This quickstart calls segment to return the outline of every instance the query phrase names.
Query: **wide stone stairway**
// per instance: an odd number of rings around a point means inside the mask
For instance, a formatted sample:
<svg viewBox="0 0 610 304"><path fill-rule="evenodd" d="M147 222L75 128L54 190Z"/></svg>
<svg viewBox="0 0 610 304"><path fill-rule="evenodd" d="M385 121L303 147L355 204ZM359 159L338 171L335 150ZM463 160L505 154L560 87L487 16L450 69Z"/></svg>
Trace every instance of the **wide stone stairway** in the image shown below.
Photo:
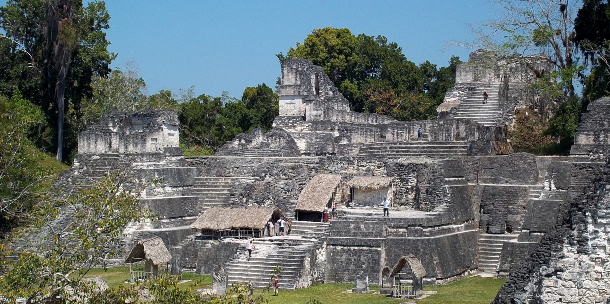
<svg viewBox="0 0 610 304"><path fill-rule="evenodd" d="M518 237L518 234L490 234L480 233L478 240L479 266L479 271L496 276L499 265L502 248L505 242L516 241Z"/></svg>
<svg viewBox="0 0 610 304"><path fill-rule="evenodd" d="M467 155L468 143L462 141L440 142L416 141L411 142L395 143L384 142L380 142L364 144L360 149L358 155L361 156L386 157L409 157L416 156L439 157L443 157L459 155Z"/></svg>
<svg viewBox="0 0 610 304"><path fill-rule="evenodd" d="M304 238L313 238L318 239L324 237L327 233L330 226L330 222L321 222L299 221L292 221L292 227L291 225L290 235L296 235L300 236Z"/></svg>
<svg viewBox="0 0 610 304"><path fill-rule="evenodd" d="M467 119L475 121L480 124L486 126L495 126L500 122L501 118L502 112L499 106L499 100L498 95L500 83L480 83L475 90L469 92L463 102L457 106L455 112L452 116L458 119ZM483 91L487 89L488 97L487 103L483 104Z"/></svg>
<svg viewBox="0 0 610 304"><path fill-rule="evenodd" d="M218 206L228 206L231 193L232 182L233 183L239 180L252 180L252 177L195 177L194 184L192 190L192 195L199 198L200 204L202 204L203 210L204 211L210 208Z"/></svg>
<svg viewBox="0 0 610 304"><path fill-rule="evenodd" d="M282 289L295 289L304 266L305 258L307 254L314 246L316 239L287 236L278 236L253 239L255 248L250 259L248 260L246 247L241 248L237 255L227 263L225 269L227 276L227 282L229 285L236 282L251 282L257 288L269 286L270 280L274 273L274 269L280 267L279 278L279 287Z"/></svg>

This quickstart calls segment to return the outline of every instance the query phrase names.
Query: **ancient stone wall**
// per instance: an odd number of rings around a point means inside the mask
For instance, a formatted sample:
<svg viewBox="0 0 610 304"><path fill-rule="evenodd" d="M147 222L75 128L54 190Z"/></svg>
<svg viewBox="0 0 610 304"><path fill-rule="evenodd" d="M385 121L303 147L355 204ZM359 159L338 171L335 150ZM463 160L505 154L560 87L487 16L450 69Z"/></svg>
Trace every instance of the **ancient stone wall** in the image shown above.
<svg viewBox="0 0 610 304"><path fill-rule="evenodd" d="M593 101L588 105L587 112L582 114L581 122L574 136L574 144L571 150L571 155L582 155L602 159L610 155L607 148L610 147L610 123L608 119L610 116L610 98L606 97Z"/></svg>
<svg viewBox="0 0 610 304"><path fill-rule="evenodd" d="M304 117L306 121L323 120L332 120L332 110L349 111L349 103L335 87L328 77L319 66L314 66L310 61L299 58L295 58L282 63L282 72L281 85L277 91L279 98L279 116L297 116Z"/></svg>
<svg viewBox="0 0 610 304"><path fill-rule="evenodd" d="M499 56L490 51L478 50L469 55L468 62L460 64L456 71L456 83L496 82L500 82L504 79L508 79L512 82L528 83L539 75L543 75L552 72L554 68L548 57L544 55L518 56L520 55L508 56Z"/></svg>
<svg viewBox="0 0 610 304"><path fill-rule="evenodd" d="M179 122L176 112L172 111L150 111L146 112L128 113L112 112L104 114L98 125L90 126L78 135L78 154L129 153L159 153L182 154L179 148L179 135L178 128Z"/></svg>

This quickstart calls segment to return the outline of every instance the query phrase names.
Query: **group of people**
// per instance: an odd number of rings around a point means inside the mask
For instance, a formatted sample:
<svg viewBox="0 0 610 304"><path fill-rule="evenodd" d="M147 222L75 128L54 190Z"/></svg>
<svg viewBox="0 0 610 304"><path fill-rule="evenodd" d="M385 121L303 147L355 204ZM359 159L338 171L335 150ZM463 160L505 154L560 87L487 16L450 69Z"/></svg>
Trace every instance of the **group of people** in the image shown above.
<svg viewBox="0 0 610 304"><path fill-rule="evenodd" d="M279 230L278 234L281 236L285 235L285 229L286 223L285 219L281 218L276 221L279 228ZM277 235L275 231L275 226L273 222L274 221L269 220L267 224L268 232L268 236L273 236Z"/></svg>

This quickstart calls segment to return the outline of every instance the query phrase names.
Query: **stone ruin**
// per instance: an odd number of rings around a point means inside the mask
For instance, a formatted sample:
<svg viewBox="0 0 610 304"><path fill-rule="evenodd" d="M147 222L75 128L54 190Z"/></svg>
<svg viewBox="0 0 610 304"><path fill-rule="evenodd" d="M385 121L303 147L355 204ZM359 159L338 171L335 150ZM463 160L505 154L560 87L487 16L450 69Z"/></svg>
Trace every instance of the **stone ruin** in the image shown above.
<svg viewBox="0 0 610 304"><path fill-rule="evenodd" d="M222 290L228 283L252 281L255 286L266 286L272 269L283 266L280 288L291 289L310 286L313 282L355 282L364 276L371 285L382 285L394 263L407 255L421 262L422 283L428 285L445 282L462 276L479 273L509 278L496 299L496 303L507 303L514 299L525 302L543 299L549 303L595 299L595 303L606 301L606 270L610 265L607 257L605 208L608 166L605 160L609 148L607 118L610 113L610 99L596 100L589 105L590 112L584 115L570 156L536 156L525 153L506 154L506 130L511 111L527 101L517 98L524 87L527 71L517 64L499 63L482 68L476 51L469 62L459 66L457 87L447 93L445 108L434 121L401 122L385 116L351 112L347 102L320 68L303 59L288 60L282 66L282 84L278 89L280 112L271 131L242 134L224 145L214 157L185 157L165 151L178 145L170 139L169 133L176 120L164 118L167 112L150 112L149 128L138 129L144 119L129 120L127 114L112 114L79 137L79 154L76 165L61 177L57 184L67 187L85 184L123 164L140 181L163 180L139 194L141 203L159 215L159 220L127 228L124 246L127 251L139 240L156 236L162 239L180 268L215 275L215 289ZM245 249L246 240L209 238L190 228L200 214L212 207L224 208L275 206L293 221L288 235L255 238L256 249L248 261ZM339 176L338 184L318 189L331 192L320 196L337 204L338 218L325 222L295 220L295 211L300 195L310 182L321 173ZM392 200L391 217L382 217L382 208L374 203L366 207L347 207L350 198L349 181L357 177L389 177ZM484 88L490 92L489 108L477 108L474 103ZM545 59L532 57L539 68L547 67ZM151 146L151 137L168 146ZM416 140L419 126L424 130L423 140ZM469 112L472 108L485 112L482 117ZM121 259L108 263L121 265Z"/></svg>
<svg viewBox="0 0 610 304"><path fill-rule="evenodd" d="M110 153L119 154L158 153L176 153L180 154L179 141L179 121L175 112L171 111L151 111L147 112L129 113L112 112L104 114L98 125L90 126L78 135L78 155L104 154Z"/></svg>

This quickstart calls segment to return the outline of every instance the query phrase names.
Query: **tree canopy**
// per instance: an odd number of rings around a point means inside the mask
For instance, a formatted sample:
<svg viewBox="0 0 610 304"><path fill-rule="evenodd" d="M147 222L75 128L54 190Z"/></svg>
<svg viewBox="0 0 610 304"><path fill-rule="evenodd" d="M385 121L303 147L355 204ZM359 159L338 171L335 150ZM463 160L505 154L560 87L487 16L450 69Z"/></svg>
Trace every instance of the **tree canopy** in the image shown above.
<svg viewBox="0 0 610 304"><path fill-rule="evenodd" d="M558 87L551 88L551 90L563 90L565 96L575 96L574 82L582 68L576 55L574 20L579 7L579 1L555 0L526 0L522 1L496 0L501 17L487 24L488 32L478 31L481 46L485 49L511 55L515 53L525 55L542 53L547 55L556 68L555 72L542 79L545 83L557 82Z"/></svg>
<svg viewBox="0 0 610 304"><path fill-rule="evenodd" d="M584 0L582 8L578 12L575 22L575 35L574 40L579 49L584 55L586 60L591 66L591 71L588 76L583 75L585 86L583 92L586 102L602 97L610 95L610 6L607 1L599 0Z"/></svg>
<svg viewBox="0 0 610 304"><path fill-rule="evenodd" d="M296 57L307 59L320 66L339 90L350 102L350 106L354 111L384 114L402 120L432 119L436 117L436 107L443 101L445 90L455 84L455 68L460 62L459 57L452 57L447 68L437 69L436 65L426 62L418 66L406 58L401 49L395 42L390 42L383 36L353 35L349 29L339 29L327 27L313 30L305 39L303 44L297 43L296 48L290 48L285 56L281 53L277 55L281 62Z"/></svg>
<svg viewBox="0 0 610 304"><path fill-rule="evenodd" d="M8 97L16 87L22 91L25 98L37 105L44 111L47 122L36 143L40 147L48 151L57 151L57 158L62 161L64 154L64 145L68 154L75 150L77 127L71 124L64 126L64 116L69 112L78 113L83 99L92 95L91 84L93 76L105 77L110 72L109 65L116 55L107 50L108 43L105 32L110 18L103 1L93 1L84 6L82 0L9 0L0 10L0 26L6 33L0 44L0 59L4 64L0 66L0 93Z"/></svg>

